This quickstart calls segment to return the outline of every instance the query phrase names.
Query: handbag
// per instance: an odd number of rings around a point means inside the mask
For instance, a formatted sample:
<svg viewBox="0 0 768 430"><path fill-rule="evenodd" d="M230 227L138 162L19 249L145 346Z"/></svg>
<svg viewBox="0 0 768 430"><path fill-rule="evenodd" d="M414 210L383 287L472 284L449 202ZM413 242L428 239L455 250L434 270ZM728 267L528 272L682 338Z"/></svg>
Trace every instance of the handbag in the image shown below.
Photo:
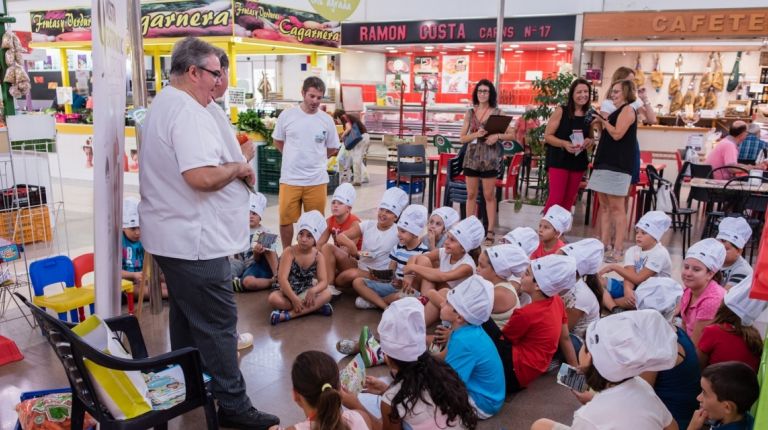
<svg viewBox="0 0 768 430"><path fill-rule="evenodd" d="M351 129L350 133L346 136L344 142L344 146L346 150L351 151L363 138L359 128L355 123Z"/></svg>
<svg viewBox="0 0 768 430"><path fill-rule="evenodd" d="M672 202L671 192L669 184L665 183L661 183L656 193L656 210L667 213L668 212L672 212L674 208Z"/></svg>

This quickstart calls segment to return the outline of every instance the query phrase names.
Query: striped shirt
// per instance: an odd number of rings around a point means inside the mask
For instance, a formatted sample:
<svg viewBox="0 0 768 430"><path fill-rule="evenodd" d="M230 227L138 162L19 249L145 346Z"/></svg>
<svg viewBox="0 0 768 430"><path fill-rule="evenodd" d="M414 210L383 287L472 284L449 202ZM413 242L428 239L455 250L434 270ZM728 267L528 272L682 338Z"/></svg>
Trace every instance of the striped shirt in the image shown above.
<svg viewBox="0 0 768 430"><path fill-rule="evenodd" d="M407 249L405 245L397 244L390 253L390 259L396 262L397 266L395 272L396 279L403 279L403 269L411 256L425 254L430 250L423 243L419 243L414 249Z"/></svg>
<svg viewBox="0 0 768 430"><path fill-rule="evenodd" d="M744 280L747 276L751 276L753 274L753 270L749 264L741 255L731 266L723 267L721 271L722 277L722 285L726 287L732 287Z"/></svg>

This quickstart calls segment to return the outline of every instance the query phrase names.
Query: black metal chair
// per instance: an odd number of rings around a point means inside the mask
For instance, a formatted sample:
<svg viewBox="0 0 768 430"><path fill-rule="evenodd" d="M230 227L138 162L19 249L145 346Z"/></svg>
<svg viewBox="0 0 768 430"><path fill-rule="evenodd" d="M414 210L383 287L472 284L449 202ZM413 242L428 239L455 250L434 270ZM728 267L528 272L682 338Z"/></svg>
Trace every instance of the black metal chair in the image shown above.
<svg viewBox="0 0 768 430"><path fill-rule="evenodd" d="M424 145L418 144L397 144L397 178L396 183L399 188L401 178L407 179L409 185L408 189L409 205L411 201L416 182L421 181L423 188L429 175L427 169L426 150ZM422 189L422 204L425 190Z"/></svg>
<svg viewBox="0 0 768 430"><path fill-rule="evenodd" d="M689 162L685 162L682 168L678 173L673 189L676 198L680 201L680 195L682 184L687 178L708 178L712 170L711 164L698 164ZM707 197L707 191L696 188L691 188L687 200L687 205L690 209L693 200L706 201Z"/></svg>
<svg viewBox="0 0 768 430"><path fill-rule="evenodd" d="M91 347L70 329L73 325L59 320L28 301L24 296L15 293L18 298L30 308L32 314L41 328L43 335L50 344L63 366L72 391L71 429L83 429L84 413L88 412L99 423L101 430L114 429L124 430L153 428L166 430L168 421L199 407L204 407L207 429L218 429L218 423L212 395L207 390L203 381L203 371L199 351L194 348L184 348L149 358L137 319L132 315L119 316L104 321L117 334L123 334L128 341L133 359L122 359L108 355ZM184 373L186 393L182 402L166 410L151 411L134 418L123 420L116 420L99 400L95 390L95 384L85 366L85 359L98 365L114 370L147 372L161 370L170 365L179 365Z"/></svg>
<svg viewBox="0 0 768 430"><path fill-rule="evenodd" d="M673 231L681 230L682 236L682 251L684 255L691 242L692 216L696 211L690 208L681 208L677 197L673 191L670 191L670 198L672 205L672 210L664 212L671 217ZM664 179L652 165L647 165L646 170L648 178L648 193L653 209L656 209L657 192L664 185L672 187L671 183Z"/></svg>

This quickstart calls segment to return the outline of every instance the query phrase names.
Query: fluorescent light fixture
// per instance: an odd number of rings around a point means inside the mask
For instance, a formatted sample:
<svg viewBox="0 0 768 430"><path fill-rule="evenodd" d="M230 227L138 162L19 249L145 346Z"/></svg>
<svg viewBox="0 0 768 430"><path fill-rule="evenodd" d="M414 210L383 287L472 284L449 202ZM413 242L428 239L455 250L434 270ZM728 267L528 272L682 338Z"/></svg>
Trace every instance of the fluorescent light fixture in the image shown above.
<svg viewBox="0 0 768 430"><path fill-rule="evenodd" d="M385 49L390 50L394 50L395 48L391 46L387 46L389 47L385 47Z"/></svg>
<svg viewBox="0 0 768 430"><path fill-rule="evenodd" d="M474 45L466 45L465 48L468 49L473 49L474 47Z"/></svg>
<svg viewBox="0 0 768 430"><path fill-rule="evenodd" d="M567 46L567 44L557 44L556 46L559 48L566 48Z"/></svg>
<svg viewBox="0 0 768 430"><path fill-rule="evenodd" d="M448 53L449 52L443 51L438 52L442 55L447 55Z"/></svg>
<svg viewBox="0 0 768 430"><path fill-rule="evenodd" d="M398 53L398 51L396 50L390 50L389 53Z"/></svg>
<svg viewBox="0 0 768 430"><path fill-rule="evenodd" d="M472 49L468 48L463 49L464 52L472 52Z"/></svg>
<svg viewBox="0 0 768 430"><path fill-rule="evenodd" d="M512 44L508 46L511 48L518 48L521 46L518 44Z"/></svg>
<svg viewBox="0 0 768 430"><path fill-rule="evenodd" d="M520 54L525 52L522 50L517 50L514 52Z"/></svg>
<svg viewBox="0 0 768 430"><path fill-rule="evenodd" d="M513 51L513 48L505 48L502 50L509 52L509 51Z"/></svg>
<svg viewBox="0 0 768 430"><path fill-rule="evenodd" d="M546 50L551 51L553 51L557 48L553 47L547 47Z"/></svg>
<svg viewBox="0 0 768 430"><path fill-rule="evenodd" d="M432 46L425 46L424 49L427 50L431 50L435 48Z"/></svg>
<svg viewBox="0 0 768 430"><path fill-rule="evenodd" d="M486 53L483 51L478 51L477 53L481 55L483 55Z"/></svg>
<svg viewBox="0 0 768 430"><path fill-rule="evenodd" d="M557 52L559 53L563 53L567 52L566 50L562 49L558 49Z"/></svg>

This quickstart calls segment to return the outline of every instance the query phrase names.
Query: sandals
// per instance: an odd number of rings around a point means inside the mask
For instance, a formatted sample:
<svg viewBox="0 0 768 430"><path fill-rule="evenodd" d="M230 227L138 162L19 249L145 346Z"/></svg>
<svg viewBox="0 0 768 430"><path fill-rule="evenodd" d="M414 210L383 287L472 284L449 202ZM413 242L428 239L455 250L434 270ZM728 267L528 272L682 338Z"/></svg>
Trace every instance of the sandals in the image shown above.
<svg viewBox="0 0 768 430"><path fill-rule="evenodd" d="M291 319L289 311L273 310L270 315L270 324L274 326L281 322L285 322Z"/></svg>
<svg viewBox="0 0 768 430"><path fill-rule="evenodd" d="M485 245L488 246L493 245L495 242L495 233L491 232L488 232L486 235L484 242Z"/></svg>

